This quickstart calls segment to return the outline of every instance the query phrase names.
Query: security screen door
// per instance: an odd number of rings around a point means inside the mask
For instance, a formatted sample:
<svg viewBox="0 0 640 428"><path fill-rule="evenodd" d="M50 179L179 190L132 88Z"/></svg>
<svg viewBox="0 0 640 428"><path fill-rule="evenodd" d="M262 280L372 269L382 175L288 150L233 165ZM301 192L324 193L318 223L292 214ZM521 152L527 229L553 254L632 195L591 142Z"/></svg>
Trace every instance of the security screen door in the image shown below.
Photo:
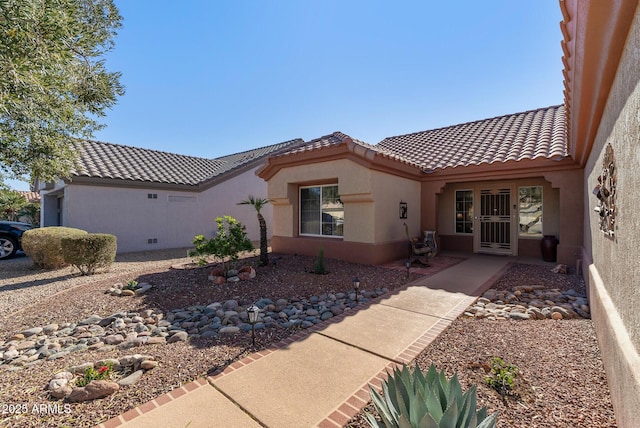
<svg viewBox="0 0 640 428"><path fill-rule="evenodd" d="M480 190L480 215L479 219L480 225L479 250L481 252L500 254L512 254L512 233L511 214L512 210L511 203L511 188L497 188Z"/></svg>

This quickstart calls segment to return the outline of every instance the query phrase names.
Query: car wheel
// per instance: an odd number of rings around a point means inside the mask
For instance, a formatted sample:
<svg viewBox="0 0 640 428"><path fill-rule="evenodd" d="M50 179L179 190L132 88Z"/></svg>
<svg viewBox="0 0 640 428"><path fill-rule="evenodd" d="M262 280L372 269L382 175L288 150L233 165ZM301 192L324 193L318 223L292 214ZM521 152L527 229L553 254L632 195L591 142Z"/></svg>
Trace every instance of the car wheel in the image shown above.
<svg viewBox="0 0 640 428"><path fill-rule="evenodd" d="M16 253L18 249L18 245L17 241L13 238L4 236L0 236L0 260L5 259L11 257Z"/></svg>

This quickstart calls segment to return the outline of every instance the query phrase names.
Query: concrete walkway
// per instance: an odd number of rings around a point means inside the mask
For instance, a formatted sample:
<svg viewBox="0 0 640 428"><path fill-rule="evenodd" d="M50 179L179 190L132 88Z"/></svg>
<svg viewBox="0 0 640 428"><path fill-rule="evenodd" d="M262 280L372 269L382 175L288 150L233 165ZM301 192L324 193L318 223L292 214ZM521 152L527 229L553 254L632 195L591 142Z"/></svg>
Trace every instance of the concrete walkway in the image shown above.
<svg viewBox="0 0 640 428"><path fill-rule="evenodd" d="M392 367L410 362L454 320L486 288L498 277L513 258L477 255L472 255L468 259L430 277L422 278L384 298L300 332L266 350L255 353L233 364L217 375L192 382L99 425L106 428L183 427L195 428L206 427L341 427L369 401L369 385L379 387Z"/></svg>

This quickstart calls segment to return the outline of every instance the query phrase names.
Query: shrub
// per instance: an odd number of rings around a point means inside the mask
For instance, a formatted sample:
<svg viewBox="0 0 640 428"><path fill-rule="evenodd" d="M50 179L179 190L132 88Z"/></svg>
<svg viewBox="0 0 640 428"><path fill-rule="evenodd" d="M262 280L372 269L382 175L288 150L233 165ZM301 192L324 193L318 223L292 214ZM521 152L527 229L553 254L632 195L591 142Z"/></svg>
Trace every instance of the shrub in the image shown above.
<svg viewBox="0 0 640 428"><path fill-rule="evenodd" d="M195 237L193 242L196 246L195 250L189 252L190 257L197 257L200 265L206 264L206 257L211 255L222 263L223 268L226 274L227 268L225 265L225 260L238 261L240 251L248 251L253 249L253 245L247 236L246 227L232 216L216 217L217 232L215 236L210 239L206 239L202 234Z"/></svg>
<svg viewBox="0 0 640 428"><path fill-rule="evenodd" d="M517 375L518 370L516 366L511 364L508 364L499 357L493 357L490 363L492 371L491 375L486 377L485 379L488 385L500 393L503 398L514 388L514 380Z"/></svg>
<svg viewBox="0 0 640 428"><path fill-rule="evenodd" d="M313 272L316 274L321 274L323 275L328 273L325 266L324 257L324 252L323 248L320 248L318 254L316 258Z"/></svg>
<svg viewBox="0 0 640 428"><path fill-rule="evenodd" d="M24 251L33 261L36 266L47 269L58 269L67 265L62 254L61 242L62 238L86 235L86 231L79 229L64 227L46 227L42 228L34 229L25 232L22 237L22 246Z"/></svg>
<svg viewBox="0 0 640 428"><path fill-rule="evenodd" d="M134 280L131 280L127 282L127 284L122 288L129 290L134 291L138 289L138 281Z"/></svg>
<svg viewBox="0 0 640 428"><path fill-rule="evenodd" d="M107 268L114 262L117 248L117 241L115 235L95 233L82 236L64 237L61 241L62 254L65 261L70 264L79 269L82 275L91 275L95 273L98 268Z"/></svg>
<svg viewBox="0 0 640 428"><path fill-rule="evenodd" d="M113 369L113 363L108 363L97 370L92 367L88 367L85 371L84 376L76 380L76 386L84 387L92 381L95 380L106 380L110 379Z"/></svg>
<svg viewBox="0 0 640 428"><path fill-rule="evenodd" d="M405 364L401 370L394 368L394 372L382 383L384 398L371 388L371 392L373 404L381 419L379 422L372 414L366 414L370 426L382 428L401 427L437 427L492 428L496 426L497 418L497 412L487 417L487 411L486 406L476 411L476 388L474 384L464 395L456 374L448 381L443 370L438 374L433 363L425 376L417 365L412 374Z"/></svg>

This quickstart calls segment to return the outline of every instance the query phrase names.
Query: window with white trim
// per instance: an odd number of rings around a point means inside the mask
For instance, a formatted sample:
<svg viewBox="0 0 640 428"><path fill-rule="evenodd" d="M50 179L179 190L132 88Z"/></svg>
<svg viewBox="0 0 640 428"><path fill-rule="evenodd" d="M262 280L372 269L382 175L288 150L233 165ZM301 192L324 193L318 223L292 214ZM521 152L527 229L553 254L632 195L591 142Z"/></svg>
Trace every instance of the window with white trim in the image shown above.
<svg viewBox="0 0 640 428"><path fill-rule="evenodd" d="M300 235L343 237L344 207L340 199L337 185L322 185L320 186L306 186L300 188Z"/></svg>
<svg viewBox="0 0 640 428"><path fill-rule="evenodd" d="M519 203L519 232L520 236L540 237L543 233L543 186L529 186L527 187L519 187L518 191Z"/></svg>

